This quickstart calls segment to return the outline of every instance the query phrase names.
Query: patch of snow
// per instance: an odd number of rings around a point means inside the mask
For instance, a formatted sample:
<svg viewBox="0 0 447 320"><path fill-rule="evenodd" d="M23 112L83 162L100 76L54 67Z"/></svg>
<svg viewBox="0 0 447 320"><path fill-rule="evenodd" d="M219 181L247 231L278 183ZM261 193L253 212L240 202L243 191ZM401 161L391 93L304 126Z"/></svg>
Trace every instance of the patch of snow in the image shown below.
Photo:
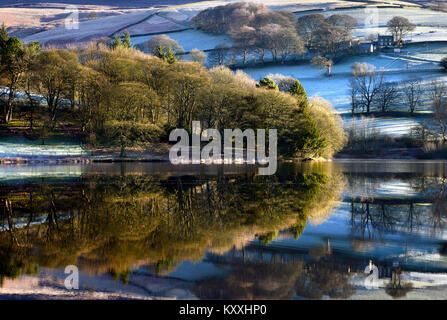
<svg viewBox="0 0 447 320"><path fill-rule="evenodd" d="M168 33L166 35L179 43L179 45L183 47L186 52L188 52L195 48L201 50L205 50L214 49L217 45L222 44L226 44L231 47L232 42L229 36L223 35L211 35L198 30L186 30L183 31ZM147 36L139 36L131 37L132 44L135 45L142 43L156 36L157 35L151 35Z"/></svg>

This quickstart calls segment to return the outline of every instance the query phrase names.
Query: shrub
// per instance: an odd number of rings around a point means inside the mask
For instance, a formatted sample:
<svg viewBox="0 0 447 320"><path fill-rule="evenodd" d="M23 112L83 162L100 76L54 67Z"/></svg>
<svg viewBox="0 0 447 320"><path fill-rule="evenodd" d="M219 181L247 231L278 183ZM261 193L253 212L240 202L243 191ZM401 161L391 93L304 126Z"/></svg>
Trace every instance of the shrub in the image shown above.
<svg viewBox="0 0 447 320"><path fill-rule="evenodd" d="M262 88L271 89L277 91L279 91L279 89L277 85L274 80L271 79L267 77L263 77L265 78L261 79L257 85L257 87Z"/></svg>

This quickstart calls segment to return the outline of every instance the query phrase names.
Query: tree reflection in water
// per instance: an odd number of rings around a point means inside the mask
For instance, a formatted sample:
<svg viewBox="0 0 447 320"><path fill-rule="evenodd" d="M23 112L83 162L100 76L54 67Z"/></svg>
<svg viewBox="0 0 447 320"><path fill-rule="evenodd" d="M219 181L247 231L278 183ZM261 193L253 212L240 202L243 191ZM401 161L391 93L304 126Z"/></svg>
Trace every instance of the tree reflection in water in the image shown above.
<svg viewBox="0 0 447 320"><path fill-rule="evenodd" d="M152 176L121 175L105 176L90 175L75 181L59 181L0 186L0 253L5 256L0 266L0 274L4 277L16 277L22 272L34 271L37 267L62 268L73 263L90 274L101 274L108 273L124 282L128 281L131 270L144 265L159 274L170 270L183 261L200 261L207 251L223 253L236 246L240 248L257 237L271 241L278 230L291 229L298 238L309 219L317 221L325 219L339 200L343 185L343 178L335 173L329 174L318 168L304 170L300 168L280 170L277 175L269 177L257 176L251 173L213 177L191 176L159 178Z"/></svg>
<svg viewBox="0 0 447 320"><path fill-rule="evenodd" d="M359 177L348 177L349 190L350 190L348 199L351 207L351 227L354 238L353 245L359 247L366 247L371 240L380 242L384 234L402 232L413 234L420 232L429 233L434 236L443 232L447 218L445 207L447 203L447 194L445 188L446 178L434 176L426 176L418 174L392 175L386 177L370 177L366 174ZM374 192L382 183L399 183L403 182L407 183L412 193L404 195L382 194L378 195Z"/></svg>
<svg viewBox="0 0 447 320"><path fill-rule="evenodd" d="M411 282L405 281L401 279L402 275L402 269L400 268L395 268L397 269L393 270L391 279L387 285L385 290L387 294L388 294L395 299L405 297L407 293L411 291L413 288L413 286Z"/></svg>

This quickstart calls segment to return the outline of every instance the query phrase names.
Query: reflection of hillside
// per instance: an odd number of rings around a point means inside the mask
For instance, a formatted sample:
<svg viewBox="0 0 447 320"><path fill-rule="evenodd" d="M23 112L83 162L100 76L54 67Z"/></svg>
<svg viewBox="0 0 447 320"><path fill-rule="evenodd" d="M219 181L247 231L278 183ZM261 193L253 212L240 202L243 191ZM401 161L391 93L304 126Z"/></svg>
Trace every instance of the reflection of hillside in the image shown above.
<svg viewBox="0 0 447 320"><path fill-rule="evenodd" d="M297 170L271 177L260 177L249 174L228 176L216 178L188 177L179 177L162 180L149 176L89 176L67 186L55 184L30 184L23 186L1 186L0 193L0 251L4 256L1 260L0 273L11 278L36 266L59 267L75 264L93 274L110 273L125 282L131 269L147 263L158 272L172 268L181 261L202 259L206 251L223 252L235 246L241 247L253 239L282 229L291 228L298 236L308 220L326 216L340 195L343 180L335 174Z"/></svg>
<svg viewBox="0 0 447 320"><path fill-rule="evenodd" d="M271 263L234 261L231 264L232 268L230 274L223 279L219 278L208 279L200 282L193 288L193 293L201 299L292 299L294 295L294 284L300 273L303 267L301 262Z"/></svg>
<svg viewBox="0 0 447 320"><path fill-rule="evenodd" d="M333 298L347 298L355 292L355 288L349 283L351 274L347 265L337 263L331 256L330 246L311 248L311 254L305 258L299 255L276 254L276 252L264 252L264 248L256 249L252 248L248 251L243 250L237 255L228 254L224 256L208 256L209 260L218 265L231 266L231 272L225 276L207 279L198 282L193 289L195 295L203 299L291 299L297 297L312 299L321 299L324 295Z"/></svg>

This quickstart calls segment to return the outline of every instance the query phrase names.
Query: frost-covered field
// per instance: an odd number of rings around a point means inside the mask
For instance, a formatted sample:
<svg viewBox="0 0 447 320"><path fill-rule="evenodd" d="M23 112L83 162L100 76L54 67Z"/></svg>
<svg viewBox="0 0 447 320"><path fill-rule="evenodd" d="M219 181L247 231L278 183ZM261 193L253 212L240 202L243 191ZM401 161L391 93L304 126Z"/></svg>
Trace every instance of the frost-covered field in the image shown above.
<svg viewBox="0 0 447 320"><path fill-rule="evenodd" d="M108 36L119 30L143 20L157 11L155 10L145 10L127 14L109 17L79 23L79 29L67 29L64 27L57 28L34 34L23 39L25 42L38 41L45 43L47 42L64 44L71 43L79 43L86 42Z"/></svg>
<svg viewBox="0 0 447 320"><path fill-rule="evenodd" d="M78 142L68 139L52 139L45 141L45 145L42 145L42 141L38 139L33 141L22 138L0 138L0 158L13 158L17 157L36 158L58 157L77 156L82 156L86 155L86 152Z"/></svg>
<svg viewBox="0 0 447 320"><path fill-rule="evenodd" d="M279 73L300 79L310 96L320 96L330 101L334 106L337 112L344 113L350 112L349 82L350 68L354 62L367 62L386 72L387 81L398 82L417 78L422 80L427 87L429 82L435 79L447 79L447 77L439 74L437 63L442 58L447 55L447 42L419 45L413 44L397 58L389 55L353 57L334 66L333 71L334 76L329 78L323 76L322 73L309 65L288 66L284 65L244 69L247 73L257 80L269 74ZM447 41L447 13L433 11L428 9L412 8L379 8L371 7L350 9L349 6L358 6L364 3L337 1L319 1L303 0L298 3L291 0L271 0L264 3L274 9L286 9L296 12L297 16L310 13L302 13L298 11L318 9L322 13L328 16L335 13L352 15L359 21L359 28L354 31L354 36L362 37L374 33L384 34L386 30L386 22L395 16L404 16L417 25L417 30L407 38L413 41ZM123 27L127 23L134 23L130 26L131 34L141 34L184 27L188 27L189 20L200 11L210 7L227 4L235 1L208 1L171 7L151 12L157 14L153 16L149 15L149 11L136 13L119 17L104 18L89 22L81 23L81 30L91 22L92 30L79 31L78 39L84 39L100 32L102 25L106 25L109 30ZM231 47L231 39L225 35L212 35L193 29L168 33L168 36L175 40L188 52L195 48L202 50L212 50L216 45L224 43ZM395 135L407 133L419 120L398 118L400 119L384 119L376 120L378 127L384 132ZM44 40L63 38L61 30L56 29L47 32L35 35L35 39L44 35ZM133 45L143 43L155 35L147 36L132 36ZM406 4L395 1L380 4ZM147 20L141 22L137 20L149 16ZM371 18L375 24L371 25Z"/></svg>
<svg viewBox="0 0 447 320"><path fill-rule="evenodd" d="M252 68L247 68L243 70L257 81L269 74L281 74L298 78L305 88L309 96L319 96L324 98L331 102L338 113L349 113L351 110L350 103L349 82L351 67L355 62L365 62L374 65L376 69L384 71L387 82L401 82L412 79L420 79L423 83L424 87L428 88L431 81L439 79L447 81L447 75L440 74L438 63L415 60L411 57L422 58L429 54L424 45L414 45L408 48L408 57L396 57L385 55L363 56L351 57L335 65L333 69L333 77L325 77L323 73L307 64L293 66L287 65L279 65L266 67ZM400 135L409 133L410 129L419 123L419 119L405 118L383 118L375 120L377 128L382 132L392 135ZM433 52L447 52L447 43L443 44L437 44L433 48ZM426 111L427 107L418 109L417 111Z"/></svg>
<svg viewBox="0 0 447 320"><path fill-rule="evenodd" d="M379 8L369 7L367 8L337 10L337 13L350 15L356 18L359 24L358 29L354 30L353 35L357 37L366 37L371 34L386 34L387 30L386 23L395 16L404 16L417 26L416 30L405 38L412 41L447 41L447 13L434 11L429 9L411 8ZM335 12L332 11L322 13L328 16ZM299 13L297 16L303 15Z"/></svg>
<svg viewBox="0 0 447 320"><path fill-rule="evenodd" d="M25 3L18 1L23 3L15 3L11 6L11 0L5 2L0 0L0 23L4 23L15 36L24 37L42 31L64 26L66 17L70 14L66 9L69 4L68 2L59 1L59 3L38 3L40 4ZM98 4L98 1L93 1L97 4L86 4L76 3L79 21L83 21L102 18L115 15L119 15L135 11L128 7L126 8L118 8L116 2L110 7L104 0L104 5Z"/></svg>
<svg viewBox="0 0 447 320"><path fill-rule="evenodd" d="M127 12L122 10L110 10L101 14L111 14L115 16L80 22L79 29L73 29L67 30L63 25L63 18L58 23L59 27L27 36L24 41L39 41L43 43L49 43L64 45L71 43L81 43L106 37L116 33L121 33L124 29L128 29L132 35L140 35L154 33L169 32L187 28L192 17L202 10L213 7L239 1L241 0L222 0L218 1L204 1L174 6L170 6L166 8L157 7L132 9ZM311 10L323 10L329 13L336 9L341 12L345 11L349 12L349 8L368 4L365 2L334 0L269 0L265 1L251 0L253 2L261 2L275 10L286 10L294 12L299 12ZM23 20L11 19L14 15L0 8L0 23L2 20L13 21L7 25L14 28L22 28L24 16ZM387 0L378 2L379 5L416 5L402 1ZM30 27L36 28L47 29L45 22L39 20ZM352 13L358 14L361 20L364 9L358 9ZM64 17L66 13L58 15ZM389 11L383 11L390 15ZM367 2L371 6L371 1ZM209 49L214 47L204 48Z"/></svg>
<svg viewBox="0 0 447 320"><path fill-rule="evenodd" d="M447 13L433 11L428 9L412 8L382 8L369 7L367 8L345 9L320 11L327 16L335 13L351 15L357 19L360 27L352 32L355 37L365 37L371 34L387 34L386 24L392 17L400 15L406 17L418 26L414 33L408 36L406 40L417 41L447 41ZM213 49L216 45L225 43L231 47L231 41L229 37L222 35L216 35L206 34L200 31L194 30L186 30L188 31L172 32L167 35L175 40L187 51L196 48L203 50ZM206 7L203 3L189 6L180 6L167 9L151 19L160 19L163 15L163 22L167 19L172 22L181 23L185 23L198 12ZM132 37L132 42L135 44L143 43L154 36L136 36ZM303 13L297 12L298 17L309 13L307 12ZM372 17L374 17L374 25L369 22ZM287 7L287 2L283 2L283 7Z"/></svg>
<svg viewBox="0 0 447 320"><path fill-rule="evenodd" d="M371 0L363 2L361 1L335 0L255 0L251 0L248 2L262 3L274 10L285 10L293 12L299 12L315 10L330 10L357 7L359 6L372 5L375 1L378 5L395 6L403 5L404 6L418 7L418 4L403 1L393 0ZM200 11L208 8L235 2L240 2L240 0L220 0L218 1L205 1L189 4L174 6L164 9L163 12L168 12L176 15L184 20L189 19Z"/></svg>
<svg viewBox="0 0 447 320"><path fill-rule="evenodd" d="M349 83L350 74L352 65L356 62L365 62L374 65L377 70L384 71L387 80L395 82L418 78L427 81L439 78L447 79L447 76L443 76L439 71L439 67L434 63L384 55L377 56L365 56L351 57L333 66L333 76L329 77L324 76L324 72L320 71L308 64L292 66L288 65L279 65L266 67L248 68L243 70L256 80L259 80L269 74L281 74L294 77L300 80L304 86L309 96L318 95L330 101L338 112L343 113L350 111ZM447 49L447 44L444 45Z"/></svg>
<svg viewBox="0 0 447 320"><path fill-rule="evenodd" d="M129 33L135 36L140 35L144 35L152 33L161 32L173 31L184 30L187 26L178 23L174 20L163 17L159 14L157 14L142 22L127 28L126 29Z"/></svg>
<svg viewBox="0 0 447 320"><path fill-rule="evenodd" d="M98 6L100 14L111 14L115 16L80 22L79 29L65 29L64 20L67 15L64 8L57 9L62 12L50 13L51 19L58 16L57 23L46 23L48 13L43 10L43 19L38 18L36 12L30 16L25 16L30 9L20 8L6 9L0 7L0 22L7 22L8 27L19 28L26 27L38 30L52 28L46 31L35 33L25 37L25 41L39 41L43 43L49 42L54 44L65 45L71 43L81 43L109 36L128 28L130 33L135 35L159 32L166 32L181 29L187 25L189 20L200 11L212 7L240 1L241 0L221 0L219 1L206 1L170 6L169 2L165 3L170 7L165 8L159 3L148 2L147 7L142 6L138 8L129 9L128 11L115 9L102 12ZM342 8L360 5L366 3L337 0L300 0L297 4L297 0L250 0L254 2L261 2L274 9L281 9L293 11L305 10ZM394 3L399 1L388 0L389 3ZM156 17L152 17L153 13L158 13ZM31 17L34 22L29 24Z"/></svg>
<svg viewBox="0 0 447 320"><path fill-rule="evenodd" d="M369 28L373 26L371 22L372 21L380 26L385 27L387 22L395 16L403 16L405 17L418 26L436 27L447 28L447 13L435 11L429 9L415 8L383 8L370 6L366 8L344 9L333 11L326 11L320 12L326 16L329 16L335 13L350 15L356 18L359 24L359 28ZM296 13L298 17L309 13Z"/></svg>
<svg viewBox="0 0 447 320"><path fill-rule="evenodd" d="M226 35L211 35L198 30L186 30L184 31L177 32L166 34L171 38L175 40L183 47L186 52L190 51L195 48L202 50L206 50L213 49L216 45L224 43L231 47L232 42L230 38ZM150 39L155 36L138 36L136 37L132 37L132 43L136 45L146 41Z"/></svg>
<svg viewBox="0 0 447 320"><path fill-rule="evenodd" d="M447 40L443 43L434 43L418 44L414 44L409 46L409 55L414 58L430 60L435 61L441 61L441 59L447 56Z"/></svg>

